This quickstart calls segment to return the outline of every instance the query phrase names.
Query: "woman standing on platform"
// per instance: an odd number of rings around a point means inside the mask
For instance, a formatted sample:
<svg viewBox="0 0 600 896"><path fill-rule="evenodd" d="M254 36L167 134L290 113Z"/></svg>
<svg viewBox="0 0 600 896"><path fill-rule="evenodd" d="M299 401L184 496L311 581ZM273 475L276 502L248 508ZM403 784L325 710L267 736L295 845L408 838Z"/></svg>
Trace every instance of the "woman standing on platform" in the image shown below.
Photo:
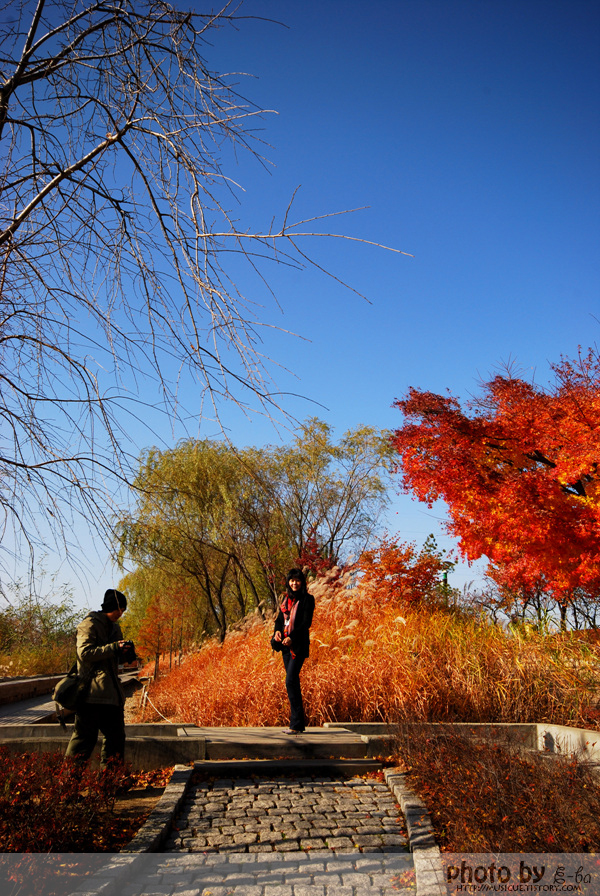
<svg viewBox="0 0 600 896"><path fill-rule="evenodd" d="M313 617L315 603L314 598L307 590L305 575L301 569L295 568L288 573L286 593L283 597L275 624L274 632L271 644L274 650L281 651L286 674L286 687L290 705L290 726L284 733L294 735L304 733L306 722L300 686L300 672L305 660L309 655L309 632Z"/></svg>

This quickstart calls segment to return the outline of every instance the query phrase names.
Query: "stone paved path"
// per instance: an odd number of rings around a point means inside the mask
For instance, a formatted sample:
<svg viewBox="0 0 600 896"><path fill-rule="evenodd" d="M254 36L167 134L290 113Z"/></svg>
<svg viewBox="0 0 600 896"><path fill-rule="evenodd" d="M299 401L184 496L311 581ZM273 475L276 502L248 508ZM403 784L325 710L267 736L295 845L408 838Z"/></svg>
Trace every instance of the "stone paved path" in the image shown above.
<svg viewBox="0 0 600 896"><path fill-rule="evenodd" d="M241 853L289 852L303 850L326 850L332 853L408 853L408 841L401 812L386 784L365 778L335 779L328 777L301 777L294 779L285 778L227 779L199 781L191 786L183 809L176 823L177 828L165 845L164 852Z"/></svg>
<svg viewBox="0 0 600 896"><path fill-rule="evenodd" d="M196 854L173 856L140 856L129 881L119 884L119 896L418 896L411 856L396 854L372 855L356 852L351 855L336 855L331 852L315 851L310 853ZM79 896L93 896L84 890Z"/></svg>
<svg viewBox="0 0 600 896"><path fill-rule="evenodd" d="M306 776L294 778L198 779L191 785L176 824L177 828L164 846L162 856L139 856L135 877L122 887L122 896L312 896L413 896L417 894L414 867L401 812L386 784L362 778L339 779L328 777Z"/></svg>

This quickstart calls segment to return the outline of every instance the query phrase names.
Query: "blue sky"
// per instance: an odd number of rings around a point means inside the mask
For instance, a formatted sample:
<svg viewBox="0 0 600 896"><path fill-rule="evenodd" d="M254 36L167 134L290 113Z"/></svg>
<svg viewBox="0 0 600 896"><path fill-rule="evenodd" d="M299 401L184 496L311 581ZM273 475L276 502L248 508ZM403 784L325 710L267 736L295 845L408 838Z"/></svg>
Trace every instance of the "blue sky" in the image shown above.
<svg viewBox="0 0 600 896"><path fill-rule="evenodd" d="M281 21L286 27L260 22L245 23L234 36L224 33L214 49L219 66L256 76L239 89L279 115L266 119L262 136L273 146L268 154L275 166L266 179L257 167L243 168L247 202L255 219L268 221L299 185L298 216L369 206L335 222L336 229L413 253L411 258L356 244L320 240L313 248L319 262L367 296L371 304L313 272L272 275L282 307L281 324L311 341L269 340L267 345L299 378L277 376L281 386L320 402L324 408L293 400L287 405L299 418L315 412L341 432L361 422L394 429L402 420L390 404L412 385L466 398L478 390L478 383L508 364L541 383L549 381L549 363L598 341L599 285L600 6L590 2L454 2L435 0L305 3L301 4L248 0L241 11ZM438 512L400 497L394 501L388 524L411 541L439 531ZM232 415L231 434L235 441L260 443L273 437L258 421L248 424ZM460 588L476 571L460 569L453 580Z"/></svg>
<svg viewBox="0 0 600 896"><path fill-rule="evenodd" d="M392 427L400 422L390 403L411 385L466 395L503 364L514 361L524 374L545 382L549 363L597 339L599 202L598 164L600 7L593 3L514 2L375 2L368 7L354 2L295 4L248 0L242 10L286 22L286 28L263 22L245 23L234 36L224 33L213 54L220 67L252 72L257 78L241 84L245 93L279 114L264 121L263 138L273 145L268 154L275 166L266 178L257 166L241 166L246 205L254 221L267 222L300 185L297 215L322 214L365 205L370 208L334 221L336 229L413 253L413 259L358 244L318 241L312 249L321 264L369 297L370 304L315 273L271 275L285 314L269 319L309 338L311 343L269 339L268 347L299 376L281 383L324 404L326 419L341 430L361 421ZM313 410L298 401L291 409L301 417Z"/></svg>
<svg viewBox="0 0 600 896"><path fill-rule="evenodd" d="M273 215L282 215L296 187L301 187L294 205L298 219L366 206L364 210L316 225L412 253L410 257L343 240L317 239L302 244L322 266L368 297L367 301L315 270L272 269L268 274L281 308L254 282L245 283L265 322L301 335L297 339L265 328L263 350L281 366L273 372L280 390L306 397L285 399L285 408L299 419L316 415L330 423L338 435L362 422L392 429L402 422L391 403L411 386L467 397L478 391L478 384L510 362L526 377L547 383L550 363L598 342L599 284L600 7L596 2L540 0L375 0L371 2L245 0L239 13L258 17L217 33L205 53L211 69L251 74L239 78L240 92L276 113L261 120L259 134L272 165L268 170L243 157L233 175L244 189L239 218L254 229L267 228ZM397 498L390 511L388 528L421 543L430 531L438 534L442 509L430 512L406 498ZM275 442L279 435L267 422L225 409L222 415L230 437L239 445ZM461 568L451 583L460 587L478 572ZM215 424L203 419L200 435L219 436ZM192 393L183 397L192 417L197 411ZM108 575L99 557L98 579Z"/></svg>

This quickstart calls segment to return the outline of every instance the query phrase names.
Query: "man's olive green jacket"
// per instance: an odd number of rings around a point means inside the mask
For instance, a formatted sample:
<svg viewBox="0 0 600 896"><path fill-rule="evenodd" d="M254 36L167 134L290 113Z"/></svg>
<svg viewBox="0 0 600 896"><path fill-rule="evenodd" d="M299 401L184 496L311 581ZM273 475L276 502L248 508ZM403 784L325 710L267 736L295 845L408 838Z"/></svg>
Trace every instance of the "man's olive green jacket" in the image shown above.
<svg viewBox="0 0 600 896"><path fill-rule="evenodd" d="M118 642L124 639L119 625L111 621L105 613L100 611L93 611L79 624L77 631L77 657L78 673L84 677L90 677L90 690L85 702L91 704L124 705L125 697L118 678Z"/></svg>

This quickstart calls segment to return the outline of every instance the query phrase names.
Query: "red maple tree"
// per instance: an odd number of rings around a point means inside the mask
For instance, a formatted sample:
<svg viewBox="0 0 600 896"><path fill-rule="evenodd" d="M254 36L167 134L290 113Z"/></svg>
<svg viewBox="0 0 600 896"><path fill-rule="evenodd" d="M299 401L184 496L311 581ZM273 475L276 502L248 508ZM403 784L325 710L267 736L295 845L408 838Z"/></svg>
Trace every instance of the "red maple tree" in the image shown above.
<svg viewBox="0 0 600 896"><path fill-rule="evenodd" d="M497 376L482 386L482 394L463 409L456 398L413 389L394 405L405 415L404 425L393 433L392 442L399 455L398 469L402 490L431 505L440 498L446 502L449 514L448 531L459 539L461 554L471 561L485 555L491 562L490 572L500 583L523 589L544 588L564 606L576 589L600 593L600 499L598 465L600 446L600 358L594 350L574 361L564 359L552 367L556 380L547 390L511 375Z"/></svg>

